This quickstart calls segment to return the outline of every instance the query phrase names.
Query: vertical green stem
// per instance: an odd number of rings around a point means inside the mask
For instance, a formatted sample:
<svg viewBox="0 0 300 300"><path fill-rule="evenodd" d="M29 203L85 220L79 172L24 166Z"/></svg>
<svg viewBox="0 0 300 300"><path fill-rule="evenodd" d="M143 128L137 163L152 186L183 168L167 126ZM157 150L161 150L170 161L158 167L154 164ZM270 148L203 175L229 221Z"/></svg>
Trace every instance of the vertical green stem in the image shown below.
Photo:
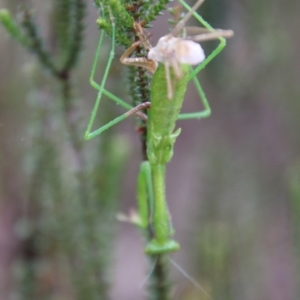
<svg viewBox="0 0 300 300"><path fill-rule="evenodd" d="M148 287L149 291L148 300L169 300L171 299L170 295L171 285L172 285L169 279L169 272L168 267L167 258L165 254L159 254L161 255L151 256L151 264L155 263L155 269L154 267L153 273L151 277L149 286Z"/></svg>

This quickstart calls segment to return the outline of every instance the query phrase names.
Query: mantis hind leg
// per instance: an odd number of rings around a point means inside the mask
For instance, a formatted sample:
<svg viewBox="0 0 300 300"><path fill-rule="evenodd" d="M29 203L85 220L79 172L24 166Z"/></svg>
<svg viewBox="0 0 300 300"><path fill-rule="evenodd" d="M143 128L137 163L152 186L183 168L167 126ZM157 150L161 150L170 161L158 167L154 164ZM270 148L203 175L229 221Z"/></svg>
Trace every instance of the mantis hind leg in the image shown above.
<svg viewBox="0 0 300 300"><path fill-rule="evenodd" d="M198 112L188 113L179 114L178 119L179 120L196 119L200 119L208 117L211 115L211 109L208 101L205 94L197 77L195 77L197 76L193 77L193 80L202 103L204 108L204 110Z"/></svg>
<svg viewBox="0 0 300 300"><path fill-rule="evenodd" d="M195 119L205 118L211 116L211 109L209 105L208 101L204 92L197 77L197 74L212 60L221 52L226 45L226 40L222 37L217 37L220 41L219 45L210 54L201 64L194 69L192 68L189 76L189 80L193 79L197 91L200 97L202 103L204 107L204 110L197 112L191 113L179 114L178 120ZM214 30L197 12L192 10L192 9L186 2L182 0L178 0L182 5L186 9L206 28L209 30L214 31Z"/></svg>
<svg viewBox="0 0 300 300"><path fill-rule="evenodd" d="M148 107L143 106L135 108L105 89L105 84L107 80L109 71L114 58L115 50L115 25L116 24L112 23L112 40L111 49L108 61L106 66L101 84L96 83L94 79L95 74L98 62L104 36L104 30L102 30L96 52L92 67L90 78L90 82L91 86L97 90L98 92L95 104L92 111L90 119L88 123L84 138L85 140L89 140L100 134L104 131L123 120L134 113L144 119L145 115L139 111ZM128 110L127 112L118 117L104 125L98 129L91 131L96 117L103 94L121 106ZM148 105L144 103L144 105Z"/></svg>
<svg viewBox="0 0 300 300"><path fill-rule="evenodd" d="M189 76L189 80L193 79L210 61L214 59L214 57L218 55L223 49L226 45L226 39L220 36L218 38L220 41L219 45L216 48L204 61L191 72ZM195 11L193 11L191 7L183 0L178 0L183 7L188 11L192 13L196 20L200 22L204 27L214 32L214 28L207 22Z"/></svg>

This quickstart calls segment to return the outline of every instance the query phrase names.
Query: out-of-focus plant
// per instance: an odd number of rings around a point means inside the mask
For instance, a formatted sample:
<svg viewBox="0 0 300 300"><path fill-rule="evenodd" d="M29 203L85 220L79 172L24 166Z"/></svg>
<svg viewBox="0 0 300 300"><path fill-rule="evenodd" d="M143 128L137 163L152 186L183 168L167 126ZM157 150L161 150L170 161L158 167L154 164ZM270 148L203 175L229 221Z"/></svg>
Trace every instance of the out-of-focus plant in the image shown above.
<svg viewBox="0 0 300 300"><path fill-rule="evenodd" d="M86 150L74 91L73 72L80 59L83 46L85 29L86 4L84 0L53 0L52 13L50 20L54 41L49 48L45 47L47 40L39 30L32 11L26 6L21 7L16 21L5 8L0 11L0 23L17 42L35 56L40 68L46 70L51 76L42 76L38 68L32 67L27 74L33 90L27 97L33 117L28 131L31 137L25 162L27 177L27 206L26 213L18 222L16 228L18 236L23 242L22 255L14 267L18 288L18 295L23 299L30 299L60 297L78 299L108 299L109 278L108 274L115 221L114 214L117 205L118 191L115 187L120 179L121 170L127 154L126 141L112 135L103 135L92 154ZM110 116L109 109L104 116Z"/></svg>
<svg viewBox="0 0 300 300"><path fill-rule="evenodd" d="M300 296L300 290L299 286L300 282L300 228L300 176L299 166L300 167L299 163L296 163L290 170L288 177L288 187L289 195L291 210L291 221L293 237L294 252L295 258L295 269L297 276L295 279L297 288L298 286L297 292Z"/></svg>

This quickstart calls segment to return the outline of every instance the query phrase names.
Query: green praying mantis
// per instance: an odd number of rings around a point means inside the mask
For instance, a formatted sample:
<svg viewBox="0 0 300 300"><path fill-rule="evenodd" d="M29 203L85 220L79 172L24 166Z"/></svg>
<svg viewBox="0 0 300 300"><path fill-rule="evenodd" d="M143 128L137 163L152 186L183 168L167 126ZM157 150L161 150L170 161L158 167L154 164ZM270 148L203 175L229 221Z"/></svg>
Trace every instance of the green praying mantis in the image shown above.
<svg viewBox="0 0 300 300"><path fill-rule="evenodd" d="M177 120L196 119L208 117L211 112L206 96L196 76L226 45L226 39L234 34L231 30L213 29L196 11L205 0L198 0L192 8L182 0L178 1L188 11L176 25L170 33L160 38L156 46L152 47L138 22L133 22L132 26L140 39L128 48L121 57L121 62L127 65L146 68L149 72L153 74L151 90L151 101L142 103L133 107L104 88L112 61L114 57L116 32L113 16L110 16L112 23L111 27L112 47L101 85L97 84L94 80L94 76L104 35L102 31L91 72L90 83L99 92L85 134L85 139L89 140L131 115L136 115L147 121L147 151L148 161L142 163L138 179L138 188L137 193L139 204L139 218L138 225L143 228L148 227L150 221L153 229L153 237L146 247L144 252L150 255L162 254L179 250L179 244L171 238L174 232L171 223L165 195L165 180L166 164L172 159L174 143L181 132L180 128L174 131ZM106 96L122 106L128 111L96 130L91 132L102 95ZM198 112L180 114L180 112L188 84L192 79L203 104L204 110ZM207 58L198 42L219 39L220 43ZM147 57L130 57L133 51L141 44L148 53ZM186 23L193 15L204 27L185 27ZM147 108L148 116L142 113Z"/></svg>

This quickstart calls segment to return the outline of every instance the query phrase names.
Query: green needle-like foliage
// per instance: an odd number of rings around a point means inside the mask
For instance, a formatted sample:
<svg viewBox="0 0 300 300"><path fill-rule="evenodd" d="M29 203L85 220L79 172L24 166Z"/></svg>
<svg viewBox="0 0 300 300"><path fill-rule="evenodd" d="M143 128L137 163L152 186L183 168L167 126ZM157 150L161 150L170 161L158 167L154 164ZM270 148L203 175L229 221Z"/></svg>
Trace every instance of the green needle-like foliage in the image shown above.
<svg viewBox="0 0 300 300"><path fill-rule="evenodd" d="M162 14L162 11L166 9L166 4L174 0L160 0L155 3L150 3L150 1L144 5L143 9L145 9L145 14L144 21L147 23L152 21L156 19L157 16ZM153 2L152 0L151 2Z"/></svg>
<svg viewBox="0 0 300 300"><path fill-rule="evenodd" d="M60 39L67 38L67 45L62 49L65 49L65 61L63 65L63 70L69 70L73 68L76 64L78 60L78 57L81 51L83 43L83 37L85 25L84 26L85 10L86 5L84 0L78 0L72 1L68 0L67 3L71 2L70 6L70 10L68 11L69 17L69 21L67 25L66 23L65 29L67 33L62 34ZM56 1L59 2L61 1Z"/></svg>
<svg viewBox="0 0 300 300"><path fill-rule="evenodd" d="M11 15L8 10L4 9L1 9L0 12L0 23L6 30L10 35L11 37L15 39L21 44L26 47L28 46L29 42L26 36L24 35L19 26L13 19Z"/></svg>
<svg viewBox="0 0 300 300"><path fill-rule="evenodd" d="M42 66L52 73L56 77L67 77L70 70L75 66L78 61L80 52L82 50L84 34L84 20L86 8L85 0L54 0L54 13L53 17L57 43L57 49L48 50L45 48L43 39L38 30L38 26L35 22L33 15L29 8L25 6L21 9L21 14L20 22L15 21L7 10L3 9L0 12L0 22L11 36L19 42L23 46L34 53ZM53 55L53 51L57 56Z"/></svg>
<svg viewBox="0 0 300 300"><path fill-rule="evenodd" d="M143 1L105 0L98 0L94 3L101 9L101 16L98 18L97 23L100 29L105 30L108 36L111 36L112 30L112 17L116 27L116 42L118 45L122 45L126 47L130 46L133 41L133 22L136 21L141 23L143 27L151 27L150 22L156 19L158 15L162 14L162 11L166 9L166 4L173 0L165 0L155 1L151 0Z"/></svg>
<svg viewBox="0 0 300 300"><path fill-rule="evenodd" d="M22 28L26 35L29 42L28 47L29 49L35 53L37 58L43 66L47 69L55 76L57 76L58 72L58 70L54 64L53 60L47 50L44 48L43 43L42 37L40 36L38 32L37 27L28 8L24 8L22 12L22 20L21 24Z"/></svg>
<svg viewBox="0 0 300 300"><path fill-rule="evenodd" d="M54 14L53 18L56 18L53 22L55 27L55 31L57 32L57 40L60 49L66 49L69 43L71 38L70 33L71 35L70 26L71 24L70 19L72 18L72 14L74 9L74 1L70 0L61 1L59 0L55 0L54 10Z"/></svg>

